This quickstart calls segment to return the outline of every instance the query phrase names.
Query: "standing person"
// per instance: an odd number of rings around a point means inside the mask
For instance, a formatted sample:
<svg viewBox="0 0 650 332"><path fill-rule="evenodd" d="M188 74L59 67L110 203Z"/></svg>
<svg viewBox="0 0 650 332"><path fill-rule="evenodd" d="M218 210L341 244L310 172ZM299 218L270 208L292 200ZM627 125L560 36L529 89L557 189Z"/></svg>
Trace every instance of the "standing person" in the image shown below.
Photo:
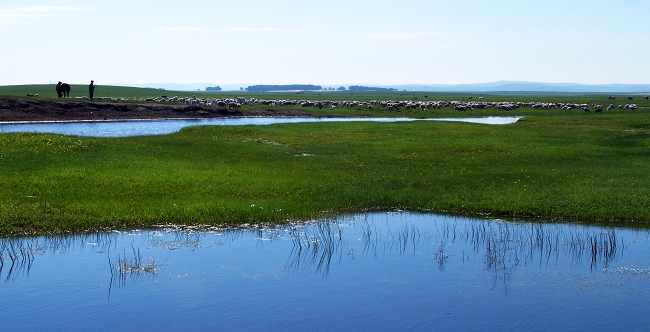
<svg viewBox="0 0 650 332"><path fill-rule="evenodd" d="M89 91L90 99L93 99L94 91L95 87L94 82L92 79L91 82L89 86Z"/></svg>

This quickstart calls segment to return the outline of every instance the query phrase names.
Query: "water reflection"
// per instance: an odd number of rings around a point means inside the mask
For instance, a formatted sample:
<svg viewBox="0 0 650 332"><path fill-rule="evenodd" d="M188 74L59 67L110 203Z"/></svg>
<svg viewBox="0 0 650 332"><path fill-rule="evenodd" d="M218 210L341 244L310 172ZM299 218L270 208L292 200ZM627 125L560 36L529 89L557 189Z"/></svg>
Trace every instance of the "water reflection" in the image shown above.
<svg viewBox="0 0 650 332"><path fill-rule="evenodd" d="M0 323L6 330L65 330L73 320L77 330L113 330L115 321L128 321L130 330L163 329L255 330L261 327L282 330L344 330L354 326L361 330L549 330L648 329L650 304L650 232L646 230L566 224L498 221L399 212L365 214L312 222L230 229L215 227L175 227L163 225L155 229L60 236L0 239L0 300L10 304L0 316Z"/></svg>
<svg viewBox="0 0 650 332"><path fill-rule="evenodd" d="M293 241L293 245L286 268L299 270L302 266L311 267L315 267L316 271L321 272L326 276L329 272L332 259L336 253L341 257L343 253L344 247L342 240L343 229L341 223L334 221L322 221L313 226L300 229L294 228L288 233Z"/></svg>
<svg viewBox="0 0 650 332"><path fill-rule="evenodd" d="M75 235L63 235L39 237L21 237L0 238L0 277L8 281L12 280L21 275L28 276L31 268L36 258L47 254L54 255L64 255L73 252L91 250L92 252L101 253L109 251L111 245L116 246L116 239L112 233L94 233Z"/></svg>
<svg viewBox="0 0 650 332"><path fill-rule="evenodd" d="M63 255L86 251L106 255L111 278L122 286L128 281L144 277L155 277L157 272L166 266L161 259L172 252L186 250L202 255L206 261L216 253L210 250L218 247L239 248L243 246L246 254L265 251L284 252L286 258L285 271L315 271L327 277L334 264L340 264L346 259L381 260L388 257L412 257L425 255L433 260L439 271L444 272L448 265L463 266L479 260L483 270L492 275L495 281L507 285L520 266L542 269L573 269L585 266L591 271L606 270L625 254L634 256L636 252L627 252L623 232L628 234L645 233L644 251L648 246L648 230L638 231L571 224L496 221L435 216L434 220L411 220L415 215L408 212L351 216L317 222L234 229L214 227L181 227L163 226L159 229L57 236L0 239L0 278L10 281L21 275L26 276L42 256ZM163 257L143 257L141 250ZM219 255L230 255L228 251Z"/></svg>

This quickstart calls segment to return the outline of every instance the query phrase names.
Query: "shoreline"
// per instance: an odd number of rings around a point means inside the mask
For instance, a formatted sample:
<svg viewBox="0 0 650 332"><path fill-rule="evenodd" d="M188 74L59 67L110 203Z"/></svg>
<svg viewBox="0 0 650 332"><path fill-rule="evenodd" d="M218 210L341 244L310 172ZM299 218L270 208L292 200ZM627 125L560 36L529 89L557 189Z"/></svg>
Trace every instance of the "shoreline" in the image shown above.
<svg viewBox="0 0 650 332"><path fill-rule="evenodd" d="M0 121L0 125L38 124L79 123L97 123L120 122L134 122L157 121L191 120L221 119L224 118L234 119L243 118L262 118L266 117L279 118L296 118L297 116L282 115L278 116L268 115L242 115L240 116L226 116L200 117L172 118L173 117L159 118L132 118L110 119L102 120L104 119L96 119L60 120L35 120L5 121ZM321 118L315 116L298 116L303 118Z"/></svg>
<svg viewBox="0 0 650 332"><path fill-rule="evenodd" d="M167 119L182 120L245 117L313 117L312 113L300 110L281 110L268 108L264 109L250 110L245 113L239 110L223 109L205 109L199 106L176 105L151 102L140 103L107 101L83 100L68 100L28 99L16 97L0 97L0 124L16 124L82 122L105 122L132 121L163 120Z"/></svg>

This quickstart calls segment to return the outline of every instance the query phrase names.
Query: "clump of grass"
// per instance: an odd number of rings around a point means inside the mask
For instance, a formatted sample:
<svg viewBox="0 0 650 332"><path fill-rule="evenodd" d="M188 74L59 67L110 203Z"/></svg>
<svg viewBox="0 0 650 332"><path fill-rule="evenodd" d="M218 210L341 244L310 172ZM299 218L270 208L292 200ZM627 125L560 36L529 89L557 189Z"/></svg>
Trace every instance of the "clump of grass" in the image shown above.
<svg viewBox="0 0 650 332"><path fill-rule="evenodd" d="M144 260L140 253L140 249L132 246L133 256L128 258L127 257L125 248L123 256L118 255L118 261L114 264L112 263L109 255L109 267L110 265L112 276L114 271L117 271L121 281L129 277L139 277L143 275L155 275L160 265L154 259Z"/></svg>

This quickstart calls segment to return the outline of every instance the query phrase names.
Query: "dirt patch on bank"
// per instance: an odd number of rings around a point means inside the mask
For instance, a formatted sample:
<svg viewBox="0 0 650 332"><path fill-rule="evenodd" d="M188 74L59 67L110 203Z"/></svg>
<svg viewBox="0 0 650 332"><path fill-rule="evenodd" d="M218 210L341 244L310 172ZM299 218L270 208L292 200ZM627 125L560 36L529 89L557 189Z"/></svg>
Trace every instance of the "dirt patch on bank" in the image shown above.
<svg viewBox="0 0 650 332"><path fill-rule="evenodd" d="M289 116L310 117L311 113L299 110L257 109L242 111L238 110L216 109L209 110L199 106L188 106L181 104L120 102L70 99L30 99L11 97L0 97L0 122L78 121L83 120L109 121L113 120L181 118L204 118L258 116L285 117Z"/></svg>

